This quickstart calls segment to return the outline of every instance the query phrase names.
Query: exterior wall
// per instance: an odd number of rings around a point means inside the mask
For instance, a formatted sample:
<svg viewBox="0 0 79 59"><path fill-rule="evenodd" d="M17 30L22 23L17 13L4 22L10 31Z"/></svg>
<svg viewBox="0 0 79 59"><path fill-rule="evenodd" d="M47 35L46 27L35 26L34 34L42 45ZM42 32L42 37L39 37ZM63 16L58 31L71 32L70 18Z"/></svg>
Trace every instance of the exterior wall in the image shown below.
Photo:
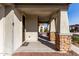
<svg viewBox="0 0 79 59"><path fill-rule="evenodd" d="M6 6L5 9L6 10L5 13L5 40L4 47L5 51L4 49L5 53L9 54L13 53L16 49L22 45L22 20L20 12L18 12L16 8L11 6Z"/></svg>
<svg viewBox="0 0 79 59"><path fill-rule="evenodd" d="M14 12L14 34L13 32L14 36L14 44L13 42L14 47L14 49L13 47L14 51L22 45L22 15L15 7Z"/></svg>
<svg viewBox="0 0 79 59"><path fill-rule="evenodd" d="M60 33L65 33L66 34L67 33L68 35L69 31L69 26L68 19L68 15L66 10L62 9L60 12Z"/></svg>
<svg viewBox="0 0 79 59"><path fill-rule="evenodd" d="M12 25L14 16L13 18L13 16L14 12L12 8L10 6L6 6L5 9L5 44L4 42L5 51L4 49L5 53L10 54L8 53L12 53L13 47L13 26Z"/></svg>
<svg viewBox="0 0 79 59"><path fill-rule="evenodd" d="M36 42L38 39L38 25L37 21L38 21L36 16L26 16L25 25L25 40L28 42Z"/></svg>
<svg viewBox="0 0 79 59"><path fill-rule="evenodd" d="M5 10L3 6L0 4L0 55L3 55L4 51L4 36L5 38L4 31L5 33L4 26L5 26L4 23L5 18L4 17Z"/></svg>

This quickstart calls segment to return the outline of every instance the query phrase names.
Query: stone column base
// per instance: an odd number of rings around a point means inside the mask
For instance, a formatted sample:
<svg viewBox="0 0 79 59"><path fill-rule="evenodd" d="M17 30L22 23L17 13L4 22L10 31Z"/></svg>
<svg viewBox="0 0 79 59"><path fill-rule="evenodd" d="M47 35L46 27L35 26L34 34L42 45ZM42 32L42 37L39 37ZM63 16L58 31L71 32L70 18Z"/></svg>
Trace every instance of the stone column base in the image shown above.
<svg viewBox="0 0 79 59"><path fill-rule="evenodd" d="M71 50L70 45L71 47L70 43L71 45L71 36L69 35L61 35L57 33L56 34L56 42L55 40L56 45L56 49L62 52L67 52Z"/></svg>
<svg viewBox="0 0 79 59"><path fill-rule="evenodd" d="M55 39L55 32L50 32L50 39L51 41L55 41L56 37Z"/></svg>

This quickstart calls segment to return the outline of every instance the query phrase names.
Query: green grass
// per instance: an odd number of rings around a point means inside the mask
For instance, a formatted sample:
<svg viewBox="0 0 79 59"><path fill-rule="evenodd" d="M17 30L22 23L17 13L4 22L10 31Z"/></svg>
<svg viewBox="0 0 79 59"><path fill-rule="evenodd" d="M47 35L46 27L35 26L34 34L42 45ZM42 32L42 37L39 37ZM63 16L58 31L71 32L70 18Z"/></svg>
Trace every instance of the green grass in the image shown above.
<svg viewBox="0 0 79 59"><path fill-rule="evenodd" d="M73 35L72 37L72 41L75 42L79 43L79 35Z"/></svg>

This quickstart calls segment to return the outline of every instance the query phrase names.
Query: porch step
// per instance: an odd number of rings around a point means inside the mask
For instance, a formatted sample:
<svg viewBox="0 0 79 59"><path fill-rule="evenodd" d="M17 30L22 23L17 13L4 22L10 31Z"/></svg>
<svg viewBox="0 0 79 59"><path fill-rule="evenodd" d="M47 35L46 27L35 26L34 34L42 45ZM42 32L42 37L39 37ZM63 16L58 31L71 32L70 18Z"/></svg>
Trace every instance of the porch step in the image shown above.
<svg viewBox="0 0 79 59"><path fill-rule="evenodd" d="M17 52L12 55L13 56L79 56L79 55L72 51L71 51L67 53L63 53L53 52Z"/></svg>

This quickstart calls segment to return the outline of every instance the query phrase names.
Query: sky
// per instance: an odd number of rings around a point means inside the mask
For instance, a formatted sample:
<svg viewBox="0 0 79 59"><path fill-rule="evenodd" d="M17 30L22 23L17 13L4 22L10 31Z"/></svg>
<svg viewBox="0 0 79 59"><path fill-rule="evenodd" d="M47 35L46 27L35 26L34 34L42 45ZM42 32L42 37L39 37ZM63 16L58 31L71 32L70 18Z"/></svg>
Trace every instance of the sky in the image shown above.
<svg viewBox="0 0 79 59"><path fill-rule="evenodd" d="M47 27L49 25L46 23L44 23L44 27Z"/></svg>
<svg viewBox="0 0 79 59"><path fill-rule="evenodd" d="M74 3L70 4L68 9L68 13L69 25L78 24L79 24L79 3Z"/></svg>

